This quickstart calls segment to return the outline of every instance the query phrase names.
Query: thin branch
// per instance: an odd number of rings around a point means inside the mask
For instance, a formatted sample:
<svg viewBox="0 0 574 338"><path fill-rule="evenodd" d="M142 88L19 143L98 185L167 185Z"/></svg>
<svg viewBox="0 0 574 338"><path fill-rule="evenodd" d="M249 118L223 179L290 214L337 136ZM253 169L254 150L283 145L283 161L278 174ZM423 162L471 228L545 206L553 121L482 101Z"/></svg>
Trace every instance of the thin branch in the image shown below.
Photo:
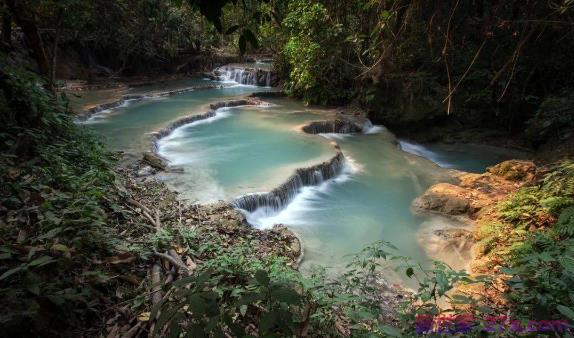
<svg viewBox="0 0 574 338"><path fill-rule="evenodd" d="M175 258L169 255L161 253L155 251L154 254L156 256L169 262L180 269L188 273L190 272L189 268L182 262L178 262Z"/></svg>
<svg viewBox="0 0 574 338"><path fill-rule="evenodd" d="M474 57L470 64L461 78L454 87L449 93L447 97L442 101L443 103L451 97L468 74L473 65L481 52L487 41L488 40L484 40Z"/></svg>

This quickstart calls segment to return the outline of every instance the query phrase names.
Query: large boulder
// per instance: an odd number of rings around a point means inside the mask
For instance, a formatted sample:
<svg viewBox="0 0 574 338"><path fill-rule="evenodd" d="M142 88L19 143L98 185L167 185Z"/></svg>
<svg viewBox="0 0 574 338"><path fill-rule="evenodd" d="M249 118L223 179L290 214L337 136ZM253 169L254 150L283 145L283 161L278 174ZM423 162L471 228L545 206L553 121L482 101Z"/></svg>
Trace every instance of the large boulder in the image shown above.
<svg viewBox="0 0 574 338"><path fill-rule="evenodd" d="M531 182L535 177L537 169L535 164L531 161L517 160L508 160L487 169L487 171L492 174L503 178L507 180L519 182Z"/></svg>
<svg viewBox="0 0 574 338"><path fill-rule="evenodd" d="M458 215L465 214L470 211L471 205L469 198L471 197L469 191L461 187L447 183L442 183L434 185L430 188L421 196L415 199L412 204L413 209L418 212L426 211L427 212L434 212L447 215Z"/></svg>
<svg viewBox="0 0 574 338"><path fill-rule="evenodd" d="M532 182L536 175L537 169L534 163L527 161L509 160L492 167L484 174L461 173L456 176L457 184L441 183L432 186L421 196L415 199L412 204L413 210L420 213L428 212L442 214L448 216L467 216L473 219L477 217L477 213L489 206L500 201L519 188Z"/></svg>

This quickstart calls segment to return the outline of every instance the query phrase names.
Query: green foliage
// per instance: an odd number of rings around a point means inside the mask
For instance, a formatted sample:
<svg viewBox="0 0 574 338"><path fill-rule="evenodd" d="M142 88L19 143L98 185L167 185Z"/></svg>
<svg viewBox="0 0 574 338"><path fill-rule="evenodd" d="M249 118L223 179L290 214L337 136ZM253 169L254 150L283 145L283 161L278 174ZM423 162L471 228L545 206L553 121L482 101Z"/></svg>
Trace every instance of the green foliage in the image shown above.
<svg viewBox="0 0 574 338"><path fill-rule="evenodd" d="M288 13L283 21L283 25L287 31L289 37L281 53L290 67L284 87L289 93L302 98L305 102L326 104L343 102L350 97L351 92L347 89L352 81L348 73L347 66L341 61L344 45L344 29L342 24L331 21L326 7L320 3L296 0L289 2Z"/></svg>
<svg viewBox="0 0 574 338"><path fill-rule="evenodd" d="M567 162L558 165L550 171L539 185L532 187L528 187L521 189L500 205L500 214L503 218L519 227L525 228L530 225L543 226L548 225L554 222L554 218L559 216L562 211L566 208L574 205L574 164Z"/></svg>
<svg viewBox="0 0 574 338"><path fill-rule="evenodd" d="M570 287L574 281L574 219L573 215L574 201L574 165L570 162L563 162L554 165L537 185L521 188L500 205L499 214L506 223L495 225L483 225L479 234L481 238L482 251L493 257L499 256L498 262L506 267L502 272L512 277L507 281L511 291L506 294L516 318L551 319L564 319L565 312L574 306L574 294Z"/></svg>
<svg viewBox="0 0 574 338"><path fill-rule="evenodd" d="M1 243L0 296L2 308L11 310L1 312L0 323L6 330L20 329L51 334L75 325L96 314L101 303L96 295L101 294L101 284L109 278L93 267L92 257L107 255L114 251L114 238L106 222L110 198L109 191L115 179L110 170L111 159L93 137L74 125L71 118L55 99L45 92L40 85L41 80L26 72L12 69L7 78L2 80L3 95L0 95L1 123L0 140L2 151L0 163L0 217L3 225L0 231Z"/></svg>
<svg viewBox="0 0 574 338"><path fill-rule="evenodd" d="M195 337L218 336L223 332L229 332L238 337L256 336L277 337L306 334L315 337L336 337L350 334L354 337L379 337L390 331L395 332L399 329L379 325L378 318L385 311L380 308L380 290L375 281L382 260L386 257L386 243L376 243L354 256L345 273L336 279L328 281L325 270L320 269L306 277L286 266L283 258L271 256L260 259L248 258L249 244L222 251L212 259L206 261L194 275L180 280L167 287L165 299L152 310L151 318L157 318L156 332L174 335L184 333Z"/></svg>
<svg viewBox="0 0 574 338"><path fill-rule="evenodd" d="M526 131L532 140L536 143L540 142L552 136L562 137L567 135L574 126L574 95L572 89L568 88L561 91L558 95L554 94L546 98L540 105L535 115L528 122L528 127Z"/></svg>

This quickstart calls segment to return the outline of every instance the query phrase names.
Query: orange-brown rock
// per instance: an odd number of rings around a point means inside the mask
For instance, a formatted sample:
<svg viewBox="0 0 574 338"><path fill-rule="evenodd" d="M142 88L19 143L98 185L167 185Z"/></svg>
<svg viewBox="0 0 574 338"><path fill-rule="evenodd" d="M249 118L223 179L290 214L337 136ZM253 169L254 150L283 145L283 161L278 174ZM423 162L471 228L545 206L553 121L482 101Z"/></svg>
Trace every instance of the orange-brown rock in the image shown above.
<svg viewBox="0 0 574 338"><path fill-rule="evenodd" d="M501 163L488 169L486 173L482 174L461 173L456 176L457 182L453 184L447 183L441 183L431 186L424 194L413 201L412 206L415 212L429 212L442 214L448 216L464 216L474 219L478 217L481 210L505 198L508 194L533 181L536 175L536 166L530 161L509 160Z"/></svg>

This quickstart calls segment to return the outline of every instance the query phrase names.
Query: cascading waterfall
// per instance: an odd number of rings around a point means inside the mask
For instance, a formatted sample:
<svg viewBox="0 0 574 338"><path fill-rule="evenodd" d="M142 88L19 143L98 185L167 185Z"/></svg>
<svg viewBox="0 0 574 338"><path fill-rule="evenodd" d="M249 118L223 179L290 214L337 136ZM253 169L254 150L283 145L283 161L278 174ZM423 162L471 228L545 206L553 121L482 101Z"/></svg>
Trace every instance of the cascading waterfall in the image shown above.
<svg viewBox="0 0 574 338"><path fill-rule="evenodd" d="M262 86L270 87L276 84L276 78L274 75L272 70L257 68L251 68L231 66L225 66L217 69L213 72L215 78L223 81L234 82L245 85Z"/></svg>
<svg viewBox="0 0 574 338"><path fill-rule="evenodd" d="M338 176L343 170L345 159L343 153L339 151L331 160L311 167L297 169L295 173L282 184L278 187L267 193L258 193L245 195L235 200L232 205L237 208L248 212L252 212L260 208L269 208L276 211L280 210L293 200L303 187L308 186L316 186L331 178Z"/></svg>
<svg viewBox="0 0 574 338"><path fill-rule="evenodd" d="M266 72L266 87L270 87L271 85L271 72Z"/></svg>

